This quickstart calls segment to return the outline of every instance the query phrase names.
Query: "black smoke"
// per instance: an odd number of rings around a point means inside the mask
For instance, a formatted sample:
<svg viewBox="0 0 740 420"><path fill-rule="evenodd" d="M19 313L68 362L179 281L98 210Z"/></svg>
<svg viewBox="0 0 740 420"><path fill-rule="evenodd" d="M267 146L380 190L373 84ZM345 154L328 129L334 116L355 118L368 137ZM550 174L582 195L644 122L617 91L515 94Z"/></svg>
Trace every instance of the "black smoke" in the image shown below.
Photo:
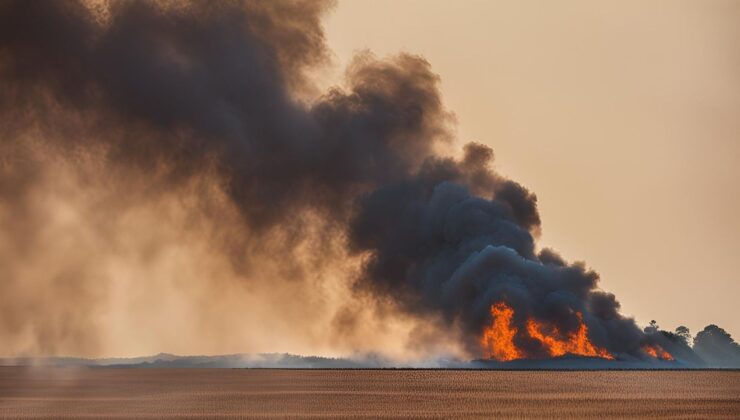
<svg viewBox="0 0 740 420"><path fill-rule="evenodd" d="M470 142L459 159L442 156L436 150L451 141L451 116L442 105L437 77L424 59L407 54L381 61L367 54L358 56L347 70L347 87L332 90L307 104L299 96L315 89L306 73L324 64L329 57L320 23L321 14L332 5L322 2L188 2L165 6L147 2L113 1L94 8L80 1L0 1L0 119L6 159L14 159L9 145L30 131L41 133L48 146L60 154L73 156L76 149L99 151L101 160L143 173L165 166L170 186L206 171L215 172L223 188L239 209L253 246L275 228L291 227L297 238L305 233L304 214L319 215L327 240L342 241L348 252L364 259L363 271L355 281L356 291L388 299L407 312L421 316L440 316L450 325L461 325L468 350L478 355L477 337L490 320L490 304L503 300L515 308L518 326L530 317L550 322L564 332L575 331L581 312L593 342L615 353L641 357L640 347L653 340L621 313L615 296L598 288L599 275L580 264L568 264L552 250L538 250L536 240L541 225L534 193L494 172L491 148ZM1 173L0 199L11 206L24 189L17 182L32 176L33 167L15 161L12 170ZM539 344L521 336L518 343L537 355Z"/></svg>
<svg viewBox="0 0 740 420"><path fill-rule="evenodd" d="M470 347L475 348L481 330L490 323L490 307L494 302L505 301L515 309L515 321L522 332L525 320L531 317L552 322L564 331L573 332L579 327L576 312L582 313L594 342L615 352L635 353L639 351L643 335L633 322L618 314L619 305L614 296L597 289L598 275L581 264L569 265L550 249L537 252L533 233L540 229L535 196L516 183L496 176L490 169L491 152L483 146L472 144L466 147L465 157L459 162L442 159L430 159L409 179L382 186L361 198L359 210L350 227L352 244L360 250L371 252L362 283L379 292L392 295L412 310L442 312L450 323L460 319L468 334ZM518 344L537 354L537 345L522 335Z"/></svg>

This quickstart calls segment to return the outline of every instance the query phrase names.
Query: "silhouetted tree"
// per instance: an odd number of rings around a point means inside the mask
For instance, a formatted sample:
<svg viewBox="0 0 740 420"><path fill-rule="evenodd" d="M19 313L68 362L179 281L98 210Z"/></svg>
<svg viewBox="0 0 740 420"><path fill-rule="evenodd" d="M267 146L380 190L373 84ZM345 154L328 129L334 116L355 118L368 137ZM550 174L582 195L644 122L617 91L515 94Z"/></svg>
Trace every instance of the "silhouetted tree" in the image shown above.
<svg viewBox="0 0 740 420"><path fill-rule="evenodd" d="M687 345L691 345L692 339L692 337L689 328L685 326L680 326L675 329L675 334L684 340Z"/></svg>
<svg viewBox="0 0 740 420"><path fill-rule="evenodd" d="M676 332L661 330L656 320L651 320L649 324L644 329L646 336L646 342L653 345L658 345L664 350L671 354L678 362L690 365L699 366L703 365L704 361L699 357L695 353L687 340L686 335L690 336L686 327L679 327Z"/></svg>
<svg viewBox="0 0 740 420"><path fill-rule="evenodd" d="M658 332L659 331L659 327L656 320L651 320L649 324L649 325L644 328L644 332L647 334L654 334Z"/></svg>
<svg viewBox="0 0 740 420"><path fill-rule="evenodd" d="M700 332L696 336L694 340L694 350L709 366L722 367L740 367L740 345L733 340L730 334L716 325L713 324L706 327Z"/></svg>

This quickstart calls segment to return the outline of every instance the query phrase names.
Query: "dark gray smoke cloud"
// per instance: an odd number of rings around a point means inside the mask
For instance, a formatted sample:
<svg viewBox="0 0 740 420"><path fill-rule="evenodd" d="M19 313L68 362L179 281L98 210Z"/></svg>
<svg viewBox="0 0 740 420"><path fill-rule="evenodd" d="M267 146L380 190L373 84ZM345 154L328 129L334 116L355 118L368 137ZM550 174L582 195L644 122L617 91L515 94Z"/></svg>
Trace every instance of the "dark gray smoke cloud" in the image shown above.
<svg viewBox="0 0 740 420"><path fill-rule="evenodd" d="M438 145L450 142L450 116L441 103L437 77L424 59L406 54L385 61L361 54L347 70L347 88L330 91L308 105L296 99L299 93L313 91L307 72L328 60L319 18L330 5L323 2L189 2L166 6L143 2L110 2L97 9L76 1L1 1L0 6L0 118L5 160L14 160L0 176L0 200L19 214L25 186L34 176L33 162L22 163L12 151L26 132L41 133L46 148L72 158L79 149L104 154L99 158L112 166L144 174L165 166L168 180L157 188L170 188L204 172L213 173L240 212L249 237L234 240L234 247L254 245L276 228L293 230L283 239L286 250L307 231L305 214L317 215L322 224L319 233L365 261L355 289L388 300L411 314L441 316L448 324L461 326L468 350L477 355L479 334L491 321L491 303L504 300L516 309L515 321L522 331L526 318L547 320L567 334L578 327L576 312L582 313L593 342L615 353L639 356L641 346L650 340L631 320L621 316L615 296L598 289L598 275L581 264L567 264L552 250L537 250L535 239L541 226L535 196L522 186L493 172L491 148L477 143L467 144L460 160L437 155ZM539 343L522 335L515 340L532 354L544 355ZM18 323L17 314L5 315L0 323ZM246 265L238 251L233 263ZM312 252L319 255L325 250L318 245ZM5 234L23 237L27 231Z"/></svg>
<svg viewBox="0 0 740 420"><path fill-rule="evenodd" d="M63 107L93 114L97 131L106 133L95 140L112 143L112 157L146 169L163 160L173 167L173 176L187 176L213 162L228 182L228 188L253 228L266 229L308 206L345 218L350 198L372 186L406 178L432 151L433 144L445 135L445 116L437 90L437 78L423 59L404 55L388 63L360 58L349 72L349 92L332 91L309 110L292 99L290 91L305 85L303 70L324 60L326 53L318 18L326 3L283 3L193 2L168 10L147 2L112 2L107 23L101 23L91 10L77 2L62 1L49 4L4 1L0 23L3 56L2 75L6 91L3 102L4 122L25 127L31 120L45 122L50 107ZM72 132L61 141L80 141Z"/></svg>
<svg viewBox="0 0 740 420"><path fill-rule="evenodd" d="M515 309L515 323L523 332L525 320L531 317L552 322L564 331L573 332L579 327L576 312L582 312L593 342L616 352L637 353L644 337L633 321L619 315L619 305L614 296L597 289L598 275L580 264L568 265L550 249L537 253L533 233L540 229L535 196L516 183L496 176L490 169L491 152L485 146L469 144L461 162L432 158L413 176L400 182L384 185L361 199L360 209L351 226L352 243L359 249L372 252L363 279L365 284L378 291L396 296L400 302L418 310L442 311L450 322L460 320L469 333L471 347L475 347L480 332L490 321L490 307L493 302L505 301ZM535 354L543 350L522 334L517 343Z"/></svg>

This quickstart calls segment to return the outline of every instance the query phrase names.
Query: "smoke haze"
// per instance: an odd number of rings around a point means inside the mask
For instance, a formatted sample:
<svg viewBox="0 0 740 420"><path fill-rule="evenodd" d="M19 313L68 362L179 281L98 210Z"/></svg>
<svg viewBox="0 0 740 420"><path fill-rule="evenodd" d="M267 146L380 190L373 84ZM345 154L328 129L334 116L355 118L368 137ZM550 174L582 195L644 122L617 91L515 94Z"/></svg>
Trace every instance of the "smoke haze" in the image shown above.
<svg viewBox="0 0 740 420"><path fill-rule="evenodd" d="M342 84L325 92L311 82L330 59L320 19L333 5L327 2L200 2L174 3L60 1L45 3L3 1L0 5L0 136L0 276L4 293L0 298L0 351L10 355L128 355L160 352L209 353L285 351L326 355L374 352L401 359L445 354L464 357L480 356L479 335L491 321L490 305L504 300L515 309L514 323L522 329L527 318L546 320L564 334L577 330L581 315L593 343L623 357L644 357L640 347L655 340L622 315L615 296L598 288L598 275L581 264L568 264L553 250L537 248L540 221L535 194L493 171L493 150L479 143L466 144L459 158L447 154L455 146L454 117L442 104L438 77L422 57L405 54L383 59L361 52L347 68ZM547 356L540 343L520 334L516 344L535 357Z"/></svg>
<svg viewBox="0 0 740 420"><path fill-rule="evenodd" d="M353 292L349 283L359 269L362 257L347 255L345 233L356 197L380 184L406 178L449 136L446 125L450 117L440 104L436 77L422 58L403 55L384 62L362 55L347 71L346 90L333 89L308 106L297 99L315 90L306 77L307 71L327 60L319 19L329 3L190 3L178 5L116 2L89 4L71 1L48 4L3 1L0 11L0 60L4 90L2 105L2 262L3 294L1 331L6 354L129 354L163 348L191 352L286 350L324 353L365 348L401 353L408 351L400 337L426 334L429 322L418 327L412 317L396 314L390 302Z"/></svg>

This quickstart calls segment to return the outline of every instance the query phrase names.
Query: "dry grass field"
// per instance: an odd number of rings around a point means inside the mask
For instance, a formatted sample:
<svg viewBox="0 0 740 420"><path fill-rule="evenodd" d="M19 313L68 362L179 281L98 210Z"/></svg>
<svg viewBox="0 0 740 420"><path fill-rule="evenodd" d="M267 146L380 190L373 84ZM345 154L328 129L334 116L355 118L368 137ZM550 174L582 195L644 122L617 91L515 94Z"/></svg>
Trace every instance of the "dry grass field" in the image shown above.
<svg viewBox="0 0 740 420"><path fill-rule="evenodd" d="M396 417L448 418L453 417L552 417L585 418L589 417L740 418L740 372L694 371L613 371L609 372L386 370L290 370L52 368L0 367L0 418L27 417L106 417L199 417Z"/></svg>

